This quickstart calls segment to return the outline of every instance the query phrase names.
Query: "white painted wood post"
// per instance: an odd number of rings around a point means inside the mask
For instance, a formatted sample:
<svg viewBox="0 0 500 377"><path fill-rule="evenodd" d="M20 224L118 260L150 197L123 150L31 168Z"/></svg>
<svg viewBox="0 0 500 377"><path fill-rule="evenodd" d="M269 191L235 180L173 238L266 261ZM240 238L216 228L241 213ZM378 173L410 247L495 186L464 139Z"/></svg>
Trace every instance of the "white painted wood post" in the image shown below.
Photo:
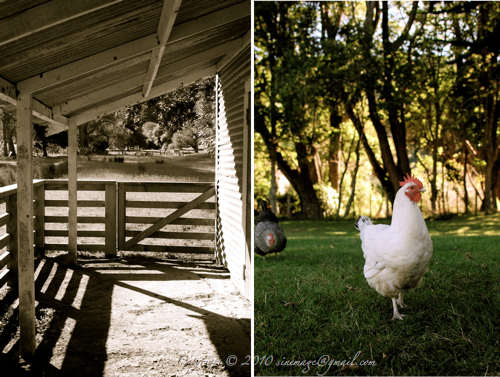
<svg viewBox="0 0 500 377"><path fill-rule="evenodd" d="M253 185L251 180L252 164L251 151L253 150L252 145L251 118L251 94L252 80L246 80L245 85L245 91L243 101L244 105L243 120L244 124L243 131L243 161L242 204L242 230L245 241L244 258L244 269L243 273L244 285L244 295L248 298L253 297L252 285L253 277L251 245L252 237L252 229L250 216L253 212L253 194L252 189Z"/></svg>
<svg viewBox="0 0 500 377"><path fill-rule="evenodd" d="M117 255L116 245L117 233L117 206L116 202L117 196L116 181L106 182L105 185L105 242L105 254L106 258L111 258Z"/></svg>
<svg viewBox="0 0 500 377"><path fill-rule="evenodd" d="M9 245L10 261L8 267L11 272L11 276L8 284L10 288L17 289L18 287L18 240L17 223L18 219L17 212L17 193L10 195L9 199L6 203L6 210L10 215L10 220L6 228L7 233L9 233L11 237Z"/></svg>
<svg viewBox="0 0 500 377"><path fill-rule="evenodd" d="M37 182L34 192L36 204L35 214L36 218L35 229L35 245L37 253L41 258L45 257L45 237L44 233L45 229L45 223L44 219L45 213L45 182L44 181L40 182Z"/></svg>
<svg viewBox="0 0 500 377"><path fill-rule="evenodd" d="M18 210L18 265L19 299L20 345L22 356L29 357L34 355L36 348L35 305L34 276L34 248L33 225L33 186L32 163L32 93L19 94L17 106L17 195L19 199L17 204Z"/></svg>
<svg viewBox="0 0 500 377"><path fill-rule="evenodd" d="M117 208L118 216L118 250L120 251L124 249L125 240L126 222L126 206L125 204L126 200L126 196L125 185L122 181L117 183L118 189L118 210Z"/></svg>
<svg viewBox="0 0 500 377"><path fill-rule="evenodd" d="M75 267L77 264L77 125L76 118L73 117L69 119L68 136L68 262Z"/></svg>
<svg viewBox="0 0 500 377"><path fill-rule="evenodd" d="M215 77L215 127L216 131L215 142L215 188L216 192L215 199L215 222L214 251L214 255L218 263L222 263L222 249L219 244L219 230L220 226L219 221L220 221L219 210L219 194L218 171L219 167L218 163L219 149L219 137L220 133L219 126L219 86L220 78L218 74Z"/></svg>

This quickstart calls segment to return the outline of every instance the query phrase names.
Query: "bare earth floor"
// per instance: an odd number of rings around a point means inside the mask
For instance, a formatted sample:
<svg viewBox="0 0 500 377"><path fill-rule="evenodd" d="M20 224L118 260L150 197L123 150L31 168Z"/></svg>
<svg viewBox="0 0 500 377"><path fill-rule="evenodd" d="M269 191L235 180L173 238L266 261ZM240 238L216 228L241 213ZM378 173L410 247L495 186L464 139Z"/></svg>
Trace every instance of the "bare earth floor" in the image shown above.
<svg viewBox="0 0 500 377"><path fill-rule="evenodd" d="M14 292L4 288L0 295L0 355L1 375L86 376L250 376L250 325L251 307L249 301L239 294L230 279L228 271L209 260L180 261L176 260L157 261L145 258L105 260L93 259L82 260L78 268L68 268L64 256L39 260L36 264L36 285L37 350L34 360L19 360L19 343L17 303Z"/></svg>

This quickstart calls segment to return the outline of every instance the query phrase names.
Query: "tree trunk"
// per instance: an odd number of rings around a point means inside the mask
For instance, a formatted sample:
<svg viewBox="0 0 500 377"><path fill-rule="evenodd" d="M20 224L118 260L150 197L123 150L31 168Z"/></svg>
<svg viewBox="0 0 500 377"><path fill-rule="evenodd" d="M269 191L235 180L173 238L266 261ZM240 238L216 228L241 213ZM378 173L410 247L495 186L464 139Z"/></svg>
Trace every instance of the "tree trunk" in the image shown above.
<svg viewBox="0 0 500 377"><path fill-rule="evenodd" d="M273 151L269 151L271 159L271 184L269 194L269 200L271 207L272 211L276 214L279 214L277 202L277 189L276 166L276 150L271 150Z"/></svg>
<svg viewBox="0 0 500 377"><path fill-rule="evenodd" d="M1 142L2 152L2 156L7 157L8 155L7 145L6 140L6 127L4 124L3 120L4 119L0 119L0 121L2 128L1 133L1 137L2 141ZM3 112L0 112L2 118L3 118Z"/></svg>
<svg viewBox="0 0 500 377"><path fill-rule="evenodd" d="M300 199L303 218L310 220L315 220L323 218L323 212L312 183L309 170L308 163L307 149L305 145L299 142L295 143L297 155L298 165L298 169L292 169L279 151L276 151L271 135L264 123L262 118L258 117L254 120L255 131L261 134L270 155L275 151L276 161L278 167L298 194Z"/></svg>
<svg viewBox="0 0 500 377"><path fill-rule="evenodd" d="M438 160L437 141L435 140L433 141L432 156L432 161L433 165L432 178L430 179L431 191L431 203L432 215L436 215L437 210L436 205L437 199L438 201L437 179L438 174L437 173L437 164Z"/></svg>
<svg viewBox="0 0 500 377"><path fill-rule="evenodd" d="M329 166L329 178L332 188L339 192L339 171L340 149L340 128L342 119L338 113L338 109L332 106L331 109L330 120L330 124L332 131L332 136L330 137L329 156L328 162Z"/></svg>
<svg viewBox="0 0 500 377"><path fill-rule="evenodd" d="M464 139L463 148L464 157L463 178L464 199L465 214L469 213L469 198L467 186L467 171L468 155L468 151L467 146Z"/></svg>
<svg viewBox="0 0 500 377"><path fill-rule="evenodd" d="M498 151L499 147L497 143L497 135L500 107L500 100L496 99L497 94L490 94L487 95L485 105L485 132L483 141L484 149L484 159L486 163L485 172L485 184L484 209L486 214L490 214L494 212L496 207L494 203L495 199L496 191L494 176L494 170L495 164L498 158Z"/></svg>
<svg viewBox="0 0 500 377"><path fill-rule="evenodd" d="M500 201L500 160L497 160L497 165L496 163L497 168L496 169L497 173L496 177L497 176L496 192L496 196Z"/></svg>
<svg viewBox="0 0 500 377"><path fill-rule="evenodd" d="M346 208L344 215L344 219L345 218L349 215L350 208L354 200L355 194L356 182L360 161L360 139L358 139L355 152L356 154L356 161L351 183L351 192Z"/></svg>
<svg viewBox="0 0 500 377"><path fill-rule="evenodd" d="M307 149L306 145L300 142L296 142L295 147L297 154L297 158L299 166L297 170L299 174L293 176L291 182L295 181L294 187L298 194L301 201L302 213L304 219L313 220L321 219L323 216L323 212L312 183L310 176L308 161ZM280 167L281 171L286 175L285 171Z"/></svg>
<svg viewBox="0 0 500 377"><path fill-rule="evenodd" d="M78 128L79 133L79 137L78 144L80 148L81 151L85 151L87 148L87 140L86 135L87 129L86 131L87 126L85 125L80 125Z"/></svg>
<svg viewBox="0 0 500 377"><path fill-rule="evenodd" d="M9 130L7 138L7 141L9 149L9 155L15 156L17 155L15 147L13 140L13 130Z"/></svg>
<svg viewBox="0 0 500 377"><path fill-rule="evenodd" d="M309 168L311 181L313 185L317 183L321 183L322 181L322 175L321 160L318 152L316 148L312 147L312 158L308 165Z"/></svg>
<svg viewBox="0 0 500 377"><path fill-rule="evenodd" d="M391 181L387 178L387 170L380 165L371 147L368 142L367 138L364 132L364 127L360 120L356 115L352 107L349 103L346 103L346 110L358 133L361 142L371 164L374 172L376 176L379 180L383 188L388 195L390 201L393 203L397 191L394 187Z"/></svg>
<svg viewBox="0 0 500 377"><path fill-rule="evenodd" d="M337 208L336 215L337 221L340 217L340 213L343 195L343 182L347 171L349 167L349 163L351 155L352 150L354 145L355 136L354 136L350 144L349 150L347 152L347 157L343 157L344 164L344 168L341 175L339 184L338 197L338 203ZM360 141L360 138L358 138L358 145ZM341 146L340 150L343 150L343 147Z"/></svg>
<svg viewBox="0 0 500 377"><path fill-rule="evenodd" d="M3 117L2 121L4 130L4 141L7 145L9 150L7 155L16 156L16 152L14 142L14 135L16 127L16 120L14 116L8 112L4 111L3 113ZM7 148L5 146L4 150Z"/></svg>

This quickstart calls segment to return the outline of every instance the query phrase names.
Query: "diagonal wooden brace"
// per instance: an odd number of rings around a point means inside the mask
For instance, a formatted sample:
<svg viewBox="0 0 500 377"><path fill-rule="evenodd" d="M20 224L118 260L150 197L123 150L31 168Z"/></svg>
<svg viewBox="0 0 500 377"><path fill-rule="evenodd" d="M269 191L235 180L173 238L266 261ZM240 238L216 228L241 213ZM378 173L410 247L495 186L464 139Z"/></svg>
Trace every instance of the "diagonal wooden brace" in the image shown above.
<svg viewBox="0 0 500 377"><path fill-rule="evenodd" d="M145 230L141 232L126 242L122 250L126 250L165 226L178 218L189 211L195 208L199 205L204 202L208 199L215 195L215 187L211 187L211 188L196 198L192 201L186 204L164 218L160 220Z"/></svg>

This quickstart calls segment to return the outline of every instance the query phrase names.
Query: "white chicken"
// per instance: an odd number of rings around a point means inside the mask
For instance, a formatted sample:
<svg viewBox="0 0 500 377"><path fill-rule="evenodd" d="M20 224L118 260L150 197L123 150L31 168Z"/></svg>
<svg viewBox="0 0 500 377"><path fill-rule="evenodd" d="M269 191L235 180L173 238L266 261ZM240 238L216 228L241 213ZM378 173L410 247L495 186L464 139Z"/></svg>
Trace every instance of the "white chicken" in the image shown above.
<svg viewBox="0 0 500 377"><path fill-rule="evenodd" d="M428 271L428 267L433 251L432 241L418 205L421 195L425 190L421 181L407 174L395 198L391 225L373 225L370 218L363 216L359 217L355 224L360 233L362 248L365 260L364 275L369 285L380 294L391 298L393 305L393 319L404 319L398 310L398 304L402 309L405 305L403 301L402 290L418 287L422 280L424 274Z"/></svg>

